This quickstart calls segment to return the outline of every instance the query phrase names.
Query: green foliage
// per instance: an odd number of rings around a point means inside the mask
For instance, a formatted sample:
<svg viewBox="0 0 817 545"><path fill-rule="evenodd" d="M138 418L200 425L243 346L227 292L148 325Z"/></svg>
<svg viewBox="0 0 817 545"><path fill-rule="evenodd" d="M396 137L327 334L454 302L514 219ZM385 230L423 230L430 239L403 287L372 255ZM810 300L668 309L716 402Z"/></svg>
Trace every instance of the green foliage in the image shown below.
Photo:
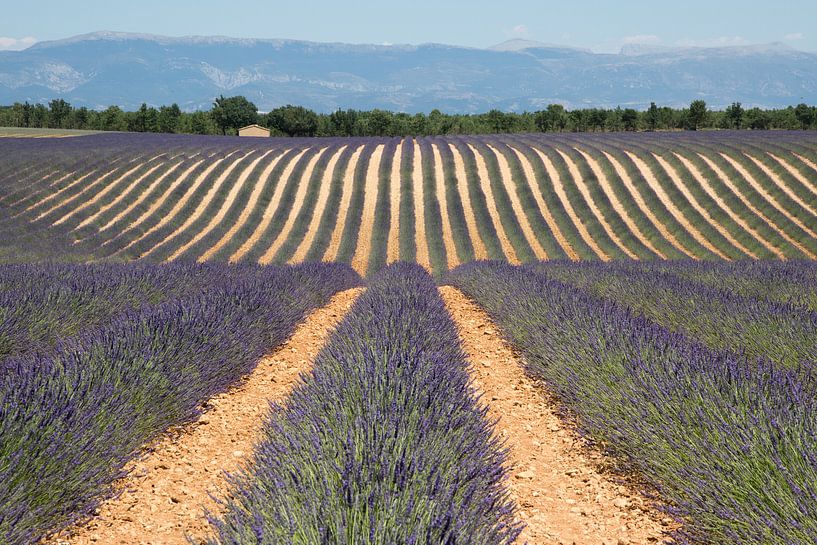
<svg viewBox="0 0 817 545"><path fill-rule="evenodd" d="M296 137L311 137L317 134L319 122L317 114L314 112L301 106L288 105L275 109L269 112L266 117L266 125L271 129L275 129L287 136Z"/></svg>
<svg viewBox="0 0 817 545"><path fill-rule="evenodd" d="M216 124L225 136L229 130L236 131L241 127L257 123L258 119L258 110L257 106L242 96L235 96L226 98L222 95L216 99L210 114Z"/></svg>

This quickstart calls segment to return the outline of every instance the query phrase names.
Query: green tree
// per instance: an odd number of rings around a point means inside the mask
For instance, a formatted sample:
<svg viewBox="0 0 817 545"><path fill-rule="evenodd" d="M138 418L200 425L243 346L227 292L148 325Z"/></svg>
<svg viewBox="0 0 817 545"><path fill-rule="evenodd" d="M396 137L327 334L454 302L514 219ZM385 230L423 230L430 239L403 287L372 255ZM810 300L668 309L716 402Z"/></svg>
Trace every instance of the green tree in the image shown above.
<svg viewBox="0 0 817 545"><path fill-rule="evenodd" d="M352 109L344 110L339 109L329 115L329 118L332 135L339 136L354 136L354 130L357 122L358 112Z"/></svg>
<svg viewBox="0 0 817 545"><path fill-rule="evenodd" d="M746 122L748 127L753 130L768 130L771 125L771 116L766 112L756 107L746 111Z"/></svg>
<svg viewBox="0 0 817 545"><path fill-rule="evenodd" d="M158 118L157 122L158 126L158 131L164 133L174 133L178 131L182 113L178 105L175 103L170 106L161 106L158 113Z"/></svg>
<svg viewBox="0 0 817 545"><path fill-rule="evenodd" d="M267 126L271 129L276 129L286 135L293 137L310 137L316 135L318 127L318 117L316 113L308 109L301 106L286 105L272 110L267 114Z"/></svg>
<svg viewBox="0 0 817 545"><path fill-rule="evenodd" d="M215 99L213 107L210 114L214 122L218 126L222 133L226 135L228 130L235 131L242 127L253 124L258 122L258 111L257 106L242 96L235 96L226 98L222 95Z"/></svg>
<svg viewBox="0 0 817 545"><path fill-rule="evenodd" d="M627 108L622 113L622 117L621 117L623 126L626 131L636 131L638 127L638 113L635 109Z"/></svg>
<svg viewBox="0 0 817 545"><path fill-rule="evenodd" d="M741 129L745 112L740 102L735 102L725 109L725 116L729 127L733 127L737 129Z"/></svg>
<svg viewBox="0 0 817 545"><path fill-rule="evenodd" d="M109 131L124 131L128 129L128 127L124 112L117 106L111 106L103 111L99 118L99 129Z"/></svg>
<svg viewBox="0 0 817 545"><path fill-rule="evenodd" d="M49 126L52 128L64 128L64 125L68 122L72 109L70 104L63 99L59 99L51 100L49 103Z"/></svg>
<svg viewBox="0 0 817 545"><path fill-rule="evenodd" d="M647 126L649 131L654 131L657 129L659 122L659 110L655 102L651 102L649 109L646 111L645 118Z"/></svg>
<svg viewBox="0 0 817 545"><path fill-rule="evenodd" d="M815 119L815 114L812 108L805 104L801 103L794 108L794 114L798 122L803 130L809 129Z"/></svg>
<svg viewBox="0 0 817 545"><path fill-rule="evenodd" d="M687 115L687 128L696 131L705 124L708 114L706 102L702 100L695 100L690 105Z"/></svg>

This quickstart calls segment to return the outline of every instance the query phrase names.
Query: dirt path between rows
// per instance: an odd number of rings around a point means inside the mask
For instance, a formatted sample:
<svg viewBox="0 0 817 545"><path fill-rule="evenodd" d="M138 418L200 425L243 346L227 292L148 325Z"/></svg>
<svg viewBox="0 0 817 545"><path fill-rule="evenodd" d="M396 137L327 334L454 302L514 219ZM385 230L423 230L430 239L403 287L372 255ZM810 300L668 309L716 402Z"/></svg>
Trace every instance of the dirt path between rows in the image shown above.
<svg viewBox="0 0 817 545"><path fill-rule="evenodd" d="M517 218L524 235L538 260L544 260L548 259L547 253L542 246L531 225L526 211L525 211L520 199L517 185L514 179L508 159L501 151L489 144L486 144L489 150L495 155L503 184L506 189L513 210Z"/></svg>
<svg viewBox="0 0 817 545"><path fill-rule="evenodd" d="M436 144L431 144L434 168L435 188L440 211L443 241L446 252L447 262L448 269L452 269L460 264L459 258L454 240L453 231L448 210L446 179L440 151Z"/></svg>
<svg viewBox="0 0 817 545"><path fill-rule="evenodd" d="M424 176L422 166L422 159L420 147L415 138L413 141L413 153L412 176L413 191L412 194L414 207L415 229L416 262L427 270L431 271L430 259L425 226L424 183Z"/></svg>
<svg viewBox="0 0 817 545"><path fill-rule="evenodd" d="M754 237L759 242L770 251L774 253L780 258L785 259L783 255L758 233L730 207L715 191L702 171L688 158L677 152L672 153L679 160L705 192L716 204L730 218L739 226ZM753 259L758 259L757 255L741 244L737 247ZM716 167L713 171L722 181L726 176Z"/></svg>
<svg viewBox="0 0 817 545"><path fill-rule="evenodd" d="M520 261L506 231L501 219L492 190L486 161L480 152L469 142L468 146L473 154L477 168L477 174L480 184L480 188L484 196L487 210L491 218L494 229L500 241L504 253L508 261L512 264L519 264Z"/></svg>
<svg viewBox="0 0 817 545"><path fill-rule="evenodd" d="M205 509L216 511L218 507L209 494L223 497L227 490L224 471L235 471L249 458L261 431L264 415L269 411L269 401L281 402L289 395L300 374L310 371L312 362L331 331L352 305L363 288L356 288L336 294L327 305L315 311L298 326L291 338L273 353L261 360L255 370L237 387L213 398L207 404L208 410L197 422L179 429L163 438L144 458L129 465L130 475L118 483L117 488L123 491L120 496L103 504L97 516L71 533L65 532L47 543L57 545L188 545L187 534L197 543L203 543L210 533L210 527L204 515Z"/></svg>
<svg viewBox="0 0 817 545"><path fill-rule="evenodd" d="M567 240L556 222L545 201L538 183L537 179L533 166L526 155L513 146L509 146L511 150L515 153L522 167L526 180L535 199L540 212L557 241L569 258L574 261L579 260L579 256Z"/></svg>
<svg viewBox="0 0 817 545"><path fill-rule="evenodd" d="M721 180L744 204L747 208L760 218L790 244L806 255L813 259L814 257L800 242L792 237L784 230L761 211L734 183L716 163L706 156L699 154L701 158L718 176Z"/></svg>
<svg viewBox="0 0 817 545"><path fill-rule="evenodd" d="M604 462L602 455L590 450L574 431L564 425L557 416L555 402L547 396L542 386L525 375L518 357L502 338L486 313L459 291L451 287L440 287L440 293L459 330L463 346L472 364L471 372L475 387L481 392L489 410L489 419L499 419L496 430L508 449L511 468L509 483L512 499L520 506L519 519L527 525L518 540L518 544L634 545L660 542L665 532L674 528L675 522L660 513L641 495L603 475L598 469Z"/></svg>
<svg viewBox="0 0 817 545"><path fill-rule="evenodd" d="M614 191L611 183L602 167L596 159L587 152L575 147L573 149L583 157L596 177L602 190L605 194L610 202L613 209L619 216L634 236L647 248L662 259L666 260L667 256L655 247L650 240L639 228L632 217L628 214L627 210Z"/></svg>
<svg viewBox="0 0 817 545"><path fill-rule="evenodd" d="M396 147L393 155L392 168L389 182L390 202L389 213L390 211L389 232L387 243L387 265L400 260L399 252L400 240L400 213L401 191L401 172L403 147L406 143L405 137Z"/></svg>
<svg viewBox="0 0 817 545"><path fill-rule="evenodd" d="M334 227L333 228L329 244L324 253L323 257L323 261L334 261L337 257L341 242L343 233L349 212L351 200L351 196L353 192L355 172L361 155L366 146L361 146L353 153L347 165L343 179L342 192Z"/></svg>
<svg viewBox="0 0 817 545"><path fill-rule="evenodd" d="M746 153L743 154L750 160L782 191L792 200L805 209L813 216L817 216L817 213L813 207L808 203L804 201L782 180L780 176L765 163L753 156Z"/></svg>
<svg viewBox="0 0 817 545"><path fill-rule="evenodd" d="M790 163L781 156L780 156L767 152L768 155L777 162L799 182L811 192L812 194L817 195L817 186L797 169L794 165Z"/></svg>
<svg viewBox="0 0 817 545"><path fill-rule="evenodd" d="M380 181L380 168L383 157L384 145L380 144L375 149L370 157L365 179L364 192L364 200L362 208L359 212L361 216L360 226L355 251L353 255L351 265L362 277L366 276L370 257L374 223L377 213L377 205Z"/></svg>
<svg viewBox="0 0 817 545"><path fill-rule="evenodd" d="M627 171L624 167L616 158L606 151L602 152L613 167L619 177L629 192L642 214L646 216L664 238L676 249L691 259L698 259L695 255L685 248L670 230L660 221L646 202Z"/></svg>
<svg viewBox="0 0 817 545"><path fill-rule="evenodd" d="M483 260L488 258L487 249L484 242L480 236L474 211L472 205L468 187L467 176L463 159L455 145L449 143L448 145L451 151L455 168L455 177L457 181L458 191L460 195L467 228L474 250L474 255L477 260Z"/></svg>
<svg viewBox="0 0 817 545"><path fill-rule="evenodd" d="M554 191L561 202L566 213L573 223L581 237L585 242L602 261L610 261L611 258L601 248L589 232L586 226L575 211L566 193L563 182L559 173L551 159L544 152L532 146L531 148L539 158L545 168L546 172L552 183Z"/></svg>

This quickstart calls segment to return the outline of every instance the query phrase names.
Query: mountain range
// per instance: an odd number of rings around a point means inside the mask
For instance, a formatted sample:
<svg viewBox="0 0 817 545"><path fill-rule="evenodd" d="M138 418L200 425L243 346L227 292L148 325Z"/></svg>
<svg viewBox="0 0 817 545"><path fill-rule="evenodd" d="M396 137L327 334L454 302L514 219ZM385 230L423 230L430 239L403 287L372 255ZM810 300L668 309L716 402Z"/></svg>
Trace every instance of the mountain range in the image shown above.
<svg viewBox="0 0 817 545"><path fill-rule="evenodd" d="M178 103L184 110L209 109L215 96L245 95L263 111L285 104L299 104L324 113L338 108L385 109L415 113L438 109L450 113L476 113L495 108L508 111L536 110L558 102L568 107L647 107L652 100L660 105L681 106L700 98L717 109L739 100L745 106L782 107L804 102L817 104L817 54L795 50L781 44L708 48L668 48L649 46L626 46L617 54L596 53L587 50L516 39L485 49L436 44L390 45L324 43L290 40L217 37L171 37L102 31L57 41L41 42L21 51L0 51L0 105L17 101L42 102L61 97L75 105L101 109L114 104L130 110L145 102L151 105Z"/></svg>

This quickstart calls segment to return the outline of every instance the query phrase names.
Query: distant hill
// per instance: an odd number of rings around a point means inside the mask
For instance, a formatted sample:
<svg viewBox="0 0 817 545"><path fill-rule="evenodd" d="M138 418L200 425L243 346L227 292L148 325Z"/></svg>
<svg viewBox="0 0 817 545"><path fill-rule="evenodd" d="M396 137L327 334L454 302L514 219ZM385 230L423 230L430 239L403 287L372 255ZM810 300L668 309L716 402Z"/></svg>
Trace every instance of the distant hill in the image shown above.
<svg viewBox="0 0 817 545"><path fill-rule="evenodd" d="M150 35L102 32L51 42L41 42L26 50L0 52L0 105L18 101L43 102L59 96L76 105L100 108L115 104L132 110L144 102L154 105L176 103L187 110L209 108L215 96L244 94L264 111L290 102L325 112L339 108L381 108L412 112L438 110L454 113L474 113L496 108L511 111L536 110L556 101L570 107L645 107L653 100L662 105L681 106L701 97L714 107L723 107L736 100L747 106L778 107L804 102L817 103L817 54L797 51L779 44L716 48L664 48L629 46L619 54L599 54L580 49L514 40L484 50L436 44L412 45L374 45L209 37L174 38Z"/></svg>

